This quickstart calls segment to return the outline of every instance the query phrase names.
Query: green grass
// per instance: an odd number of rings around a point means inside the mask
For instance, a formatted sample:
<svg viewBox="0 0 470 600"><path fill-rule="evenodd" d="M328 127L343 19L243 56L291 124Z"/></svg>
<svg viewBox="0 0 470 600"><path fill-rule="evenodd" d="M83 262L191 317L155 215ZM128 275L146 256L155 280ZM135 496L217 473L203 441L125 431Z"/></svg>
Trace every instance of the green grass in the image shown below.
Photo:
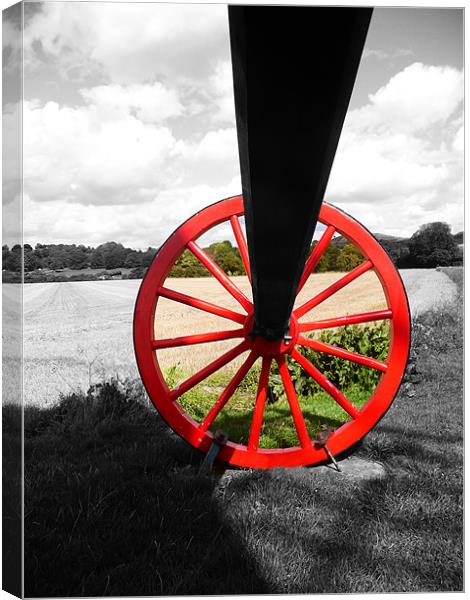
<svg viewBox="0 0 470 600"><path fill-rule="evenodd" d="M170 431L147 402L139 384L111 382L86 396L67 396L56 408L25 410L25 594L30 597L264 593L334 593L457 591L463 590L462 500L462 427L463 417L462 306L460 302L444 311L423 315L414 325L410 377L384 419L368 435L358 453L363 458L382 462L387 476L382 480L363 481L330 470L323 472L306 468L239 472L221 480L220 473L209 476L197 475L202 457ZM15 444L13 408L4 413L5 444Z"/></svg>
<svg viewBox="0 0 470 600"><path fill-rule="evenodd" d="M237 443L247 444L251 425L257 386L245 386L233 396L212 424L211 431L222 430L226 432L231 440ZM299 442L287 399L283 395L273 403L266 403L259 445L260 448L281 448L298 446ZM314 438L324 423L335 429L351 418L326 392L319 392L298 397L310 436ZM230 379L219 375L214 379L210 378L182 396L177 402L196 422L201 422L220 396L220 388ZM357 386L353 386L344 391L346 396L358 409L369 399L370 393Z"/></svg>
<svg viewBox="0 0 470 600"><path fill-rule="evenodd" d="M294 384L310 437L314 439L323 423L335 430L349 420L350 416L307 374L297 362L286 357L290 375ZM379 380L380 372L355 363L304 347L300 351L310 361L331 381L337 386L356 408L361 408L371 396ZM224 430L232 441L246 445L248 441L260 372L260 360L250 370L211 426L211 431ZM282 448L299 446L299 441L277 365L271 365L270 384L276 400L265 404L259 448ZM381 360L386 360L390 339L390 330L387 322L365 326L346 326L314 335L322 341ZM179 398L177 404L197 422L202 422L234 374L234 370L226 369L211 376ZM173 366L165 375L171 388L191 375Z"/></svg>

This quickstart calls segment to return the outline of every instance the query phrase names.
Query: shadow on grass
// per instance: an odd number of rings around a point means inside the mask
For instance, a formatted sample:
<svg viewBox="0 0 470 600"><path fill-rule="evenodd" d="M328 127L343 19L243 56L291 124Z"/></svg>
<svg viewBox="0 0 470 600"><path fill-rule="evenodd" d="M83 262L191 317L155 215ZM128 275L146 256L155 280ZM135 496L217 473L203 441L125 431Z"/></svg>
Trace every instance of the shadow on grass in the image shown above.
<svg viewBox="0 0 470 600"><path fill-rule="evenodd" d="M422 431L417 430L410 427L409 430L410 437L414 440L437 442L443 443L445 440L445 444L462 443L462 435L457 433L450 433L446 432L442 434L436 434L436 432ZM388 424L386 425L381 425L380 431L384 433L389 433L399 435L406 435L406 430L402 427L394 427Z"/></svg>
<svg viewBox="0 0 470 600"><path fill-rule="evenodd" d="M332 471L322 472L309 469L276 469L270 472L241 472L222 487L217 476L197 476L202 457L168 429L153 410L134 400L131 392L109 385L86 398L70 396L52 410L27 409L25 416L26 496L25 524L26 538L26 595L30 597L266 593L311 593L428 591L461 590L461 511L458 505L462 490L458 448L453 452L439 444L438 428L420 437L407 435L406 429L383 422L366 439L361 453L384 462L390 477L385 481L357 481Z"/></svg>
<svg viewBox="0 0 470 600"><path fill-rule="evenodd" d="M84 596L114 596L261 593L265 590L264 582L247 559L247 553L237 536L222 520L213 499L218 477L197 475L202 456L173 434L154 411L135 400L129 390L118 390L115 384L103 386L89 397L69 396L53 409L26 409L25 420L25 593L28 597Z"/></svg>
<svg viewBox="0 0 470 600"><path fill-rule="evenodd" d="M396 466L405 461L408 466L412 469L414 464L416 469L420 469L424 466L428 469L434 467L444 470L462 466L463 457L461 453L457 454L450 452L444 455L440 452L433 449L418 439L388 439L385 443L371 436L367 438L367 443L364 451L368 457L374 460L383 461L392 460ZM446 440L446 446L450 449L449 440ZM426 439L432 439L431 435ZM440 439L436 437L436 443Z"/></svg>
<svg viewBox="0 0 470 600"><path fill-rule="evenodd" d="M225 509L227 520L236 529L244 531L247 545L263 573L269 593L347 593L425 591L456 591L462 589L462 567L461 520L454 520L458 506L458 487L449 489L447 494L432 489L435 483L425 471L410 489L409 477L388 477L384 480L362 481L330 471L319 471L301 468L296 469L276 469L270 472L261 472L233 480L224 493L233 500Z"/></svg>
<svg viewBox="0 0 470 600"><path fill-rule="evenodd" d="M2 405L2 412L2 558L2 589L16 596L21 596L21 587L22 575L21 571L22 555L21 539L22 533L22 514L21 510L22 472L21 466L22 454L22 433L21 428L22 422L21 411L18 405Z"/></svg>

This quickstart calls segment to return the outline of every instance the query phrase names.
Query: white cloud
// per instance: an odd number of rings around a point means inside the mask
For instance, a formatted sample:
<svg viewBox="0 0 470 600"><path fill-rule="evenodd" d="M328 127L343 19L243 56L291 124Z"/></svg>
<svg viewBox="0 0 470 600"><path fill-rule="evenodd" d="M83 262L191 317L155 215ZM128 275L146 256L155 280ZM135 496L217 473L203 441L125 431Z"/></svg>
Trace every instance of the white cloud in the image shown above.
<svg viewBox="0 0 470 600"><path fill-rule="evenodd" d="M22 155L21 138L19 134L21 127L21 106L19 101L11 104L7 104L3 106L2 119L2 141L3 145L2 166L2 202L4 208L8 204L20 202L21 194L21 159Z"/></svg>
<svg viewBox="0 0 470 600"><path fill-rule="evenodd" d="M89 89L81 89L80 92L87 102L95 106L96 111L100 113L100 117L105 120L122 116L133 112L139 120L145 123L159 123L170 117L181 115L183 111L183 107L175 90L168 89L158 81L150 85L142 84L133 84L126 86L116 84L96 86Z"/></svg>
<svg viewBox="0 0 470 600"><path fill-rule="evenodd" d="M162 191L154 199L139 210L129 210L129 206L87 205L59 201L43 202L35 202L26 194L25 199L25 241L34 244L38 242L45 243L82 243L97 245L106 241L118 241L130 247L145 248L149 245L157 247L185 220L206 206L221 199L240 193L241 184L237 176L233 180L222 186L199 185L188 188L180 187ZM211 243L212 238L205 236L205 243Z"/></svg>
<svg viewBox="0 0 470 600"><path fill-rule="evenodd" d="M219 58L222 50L228 53L228 28L227 7L223 5L195 5L152 3L43 3L42 11L33 16L25 30L25 44L29 64L35 64L40 56L39 44L47 60L55 62L65 77L87 77L99 70L114 83L139 83L176 75L181 79L196 79L210 72Z"/></svg>
<svg viewBox="0 0 470 600"><path fill-rule="evenodd" d="M168 127L144 123L130 114L123 114L116 118L103 119L99 109L92 105L84 107L62 107L52 101L42 106L26 101L24 109L24 168L25 190L35 201L50 201L57 200L87 204L136 204L151 200L161 188L171 180L176 141Z"/></svg>
<svg viewBox="0 0 470 600"><path fill-rule="evenodd" d="M34 201L41 202L57 201L86 204L133 205L151 201L162 191L175 186L200 185L205 183L220 186L238 175L238 149L235 128L208 131L199 141L177 140L167 124L146 122L147 112L149 121L155 120L150 101L155 86L132 86L128 88L113 85L111 91L101 86L83 93L89 103L85 106L73 107L61 106L54 102L49 102L42 106L37 102L26 102L24 106L24 165L25 189ZM171 97L162 110L168 115L181 111L181 105ZM164 100L170 96L163 94Z"/></svg>
<svg viewBox="0 0 470 600"><path fill-rule="evenodd" d="M442 163L434 164L424 160L426 149L424 143L418 144L416 139L409 139L405 136L384 133L380 135L369 134L362 136L358 134L342 140L332 173L330 192L344 198L361 194L364 200L380 202L394 196L406 193L412 194L417 191L438 185L447 179L449 172L448 167Z"/></svg>
<svg viewBox="0 0 470 600"><path fill-rule="evenodd" d="M452 145L453 150L454 150L463 154L464 148L464 129L462 124L455 135Z"/></svg>
<svg viewBox="0 0 470 600"><path fill-rule="evenodd" d="M212 116L213 120L217 122L228 122L235 125L235 108L234 103L232 70L231 61L221 61L217 64L213 73L209 80L213 101L216 106L216 110Z"/></svg>
<svg viewBox="0 0 470 600"><path fill-rule="evenodd" d="M84 100L84 106L31 100L25 104L25 186L33 202L62 202L90 205L132 205L152 202L163 190L200 185L223 186L239 174L229 53L227 6L203 5L72 3L45 3L28 21L25 32L26 64L32 81L40 77L44 67L49 78L54 70L59 88L62 82L80 82L77 91Z"/></svg>
<svg viewBox="0 0 470 600"><path fill-rule="evenodd" d="M240 192L240 185L226 6L122 3L44 3L28 24L25 33L26 59L30 69L41 67L58 70L64 80L79 79L84 106L71 106L54 102L27 102L25 106L25 190L28 195L26 238L35 241L60 241L98 243L111 239L135 246L158 245L179 223L210 202ZM369 104L348 113L325 199L340 205L374 231L408 235L429 220L446 220L455 228L462 229L462 164L463 134L461 114L462 74L455 69L414 63L394 76L387 84L369 96ZM402 56L409 53L398 50L392 57L370 52L379 59Z"/></svg>
<svg viewBox="0 0 470 600"><path fill-rule="evenodd" d="M15 76L21 68L21 12L16 6L12 6L2 12L2 71L4 76L11 73Z"/></svg>
<svg viewBox="0 0 470 600"><path fill-rule="evenodd" d="M349 119L352 126L370 130L378 128L383 130L390 128L394 131L417 132L449 119L463 98L463 73L451 67L426 66L420 63L414 63L391 78L389 82L374 94L369 95L370 104L350 112Z"/></svg>
<svg viewBox="0 0 470 600"><path fill-rule="evenodd" d="M232 162L237 159L238 155L237 136L235 128L229 128L210 131L196 144L187 147L187 155L195 160L204 160L209 161L226 160Z"/></svg>
<svg viewBox="0 0 470 600"><path fill-rule="evenodd" d="M460 116L463 93L463 74L452 67L436 67L415 63L391 78L388 84L369 96L370 103L348 113L327 190L326 199L343 207L357 218L362 218L365 225L374 231L399 235L411 235L421 224L434 220L448 221L455 229L461 229L463 221L463 196L459 184L463 177L463 136Z"/></svg>

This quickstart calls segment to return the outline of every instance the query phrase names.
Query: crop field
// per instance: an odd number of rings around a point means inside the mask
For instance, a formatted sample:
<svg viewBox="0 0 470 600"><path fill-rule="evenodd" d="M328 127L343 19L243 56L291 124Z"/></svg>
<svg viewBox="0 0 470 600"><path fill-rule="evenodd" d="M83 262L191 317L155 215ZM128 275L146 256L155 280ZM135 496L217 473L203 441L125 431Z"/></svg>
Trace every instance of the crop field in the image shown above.
<svg viewBox="0 0 470 600"><path fill-rule="evenodd" d="M24 326L25 398L27 403L44 406L56 403L59 395L86 389L92 384L111 376L136 377L137 373L133 349L132 334L133 309L140 280L118 280L27 284L24 288ZM303 321L385 308L386 304L381 285L374 272L368 272L303 317ZM166 299L161 299L157 306L156 339L239 327L235 323ZM416 313L452 300L455 286L446 274L437 271L413 269L401 272L408 293L412 312ZM184 371L194 371L236 344L236 339L223 342L159 351L158 357L163 369L176 365ZM237 310L240 306L213 278L167 279L167 287ZM301 304L340 277L342 273L321 273L310 278L297 301ZM249 281L244 277L235 277L234 282L250 297ZM4 302L8 302L8 294L4 295Z"/></svg>

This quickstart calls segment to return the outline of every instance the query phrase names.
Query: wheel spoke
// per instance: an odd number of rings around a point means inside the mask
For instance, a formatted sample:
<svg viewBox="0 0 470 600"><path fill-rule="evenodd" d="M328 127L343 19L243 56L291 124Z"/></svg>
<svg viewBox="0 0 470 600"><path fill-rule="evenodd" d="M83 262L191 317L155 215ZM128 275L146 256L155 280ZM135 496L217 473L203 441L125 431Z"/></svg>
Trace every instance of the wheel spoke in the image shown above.
<svg viewBox="0 0 470 600"><path fill-rule="evenodd" d="M263 418L265 403L267 395L270 369L272 358L263 356L262 367L257 392L249 438L248 443L248 450L257 450L258 448Z"/></svg>
<svg viewBox="0 0 470 600"><path fill-rule="evenodd" d="M244 341L218 358L183 382L174 388L170 393L170 397L173 401L182 395L213 373L230 362L235 358L249 348L245 340Z"/></svg>
<svg viewBox="0 0 470 600"><path fill-rule="evenodd" d="M258 357L256 353L252 351L227 386L204 420L201 424L199 429L204 432L208 429L231 397L240 383L246 375Z"/></svg>
<svg viewBox="0 0 470 600"><path fill-rule="evenodd" d="M301 332L339 327L354 324L359 324L367 322L389 319L392 318L392 312L389 308L385 310L374 311L358 314L332 318L310 322L299 323L299 329Z"/></svg>
<svg viewBox="0 0 470 600"><path fill-rule="evenodd" d="M367 260L338 280L321 292L295 310L294 314L298 319L327 299L332 295L356 279L365 272L373 267L372 261Z"/></svg>
<svg viewBox="0 0 470 600"><path fill-rule="evenodd" d="M334 399L351 417L356 418L361 414L356 408L321 372L297 350L295 348L291 354L292 358L297 361L304 370Z"/></svg>
<svg viewBox="0 0 470 600"><path fill-rule="evenodd" d="M233 231L237 244L246 272L248 278L251 283L251 273L250 266L248 249L246 240L240 224L239 218L234 214L230 219L231 224Z"/></svg>
<svg viewBox="0 0 470 600"><path fill-rule="evenodd" d="M304 286L310 275L317 265L330 242L336 230L332 225L328 226L307 260L299 285L297 293L299 293Z"/></svg>
<svg viewBox="0 0 470 600"><path fill-rule="evenodd" d="M171 348L175 347L213 342L235 338L243 336L243 329L233 329L235 330L219 331L185 336L155 340L152 341L152 347L154 350Z"/></svg>
<svg viewBox="0 0 470 600"><path fill-rule="evenodd" d="M313 339L306 338L302 336L299 336L298 344L309 347L319 352L323 352L332 355L372 368L382 372L386 372L388 367L386 363L361 354L357 353Z"/></svg>
<svg viewBox="0 0 470 600"><path fill-rule="evenodd" d="M277 360L281 376L286 393L290 408L300 443L303 449L311 447L311 440L307 430L305 422L298 399L288 368L285 358L282 354Z"/></svg>
<svg viewBox="0 0 470 600"><path fill-rule="evenodd" d="M246 316L240 313L227 309L206 301L163 287L161 287L157 290L159 295L166 298L192 307L242 324L245 322Z"/></svg>
<svg viewBox="0 0 470 600"><path fill-rule="evenodd" d="M194 241L189 241L187 247L221 284L241 305L244 309L248 311L252 308L252 304L242 291L234 284L226 274L206 252Z"/></svg>

